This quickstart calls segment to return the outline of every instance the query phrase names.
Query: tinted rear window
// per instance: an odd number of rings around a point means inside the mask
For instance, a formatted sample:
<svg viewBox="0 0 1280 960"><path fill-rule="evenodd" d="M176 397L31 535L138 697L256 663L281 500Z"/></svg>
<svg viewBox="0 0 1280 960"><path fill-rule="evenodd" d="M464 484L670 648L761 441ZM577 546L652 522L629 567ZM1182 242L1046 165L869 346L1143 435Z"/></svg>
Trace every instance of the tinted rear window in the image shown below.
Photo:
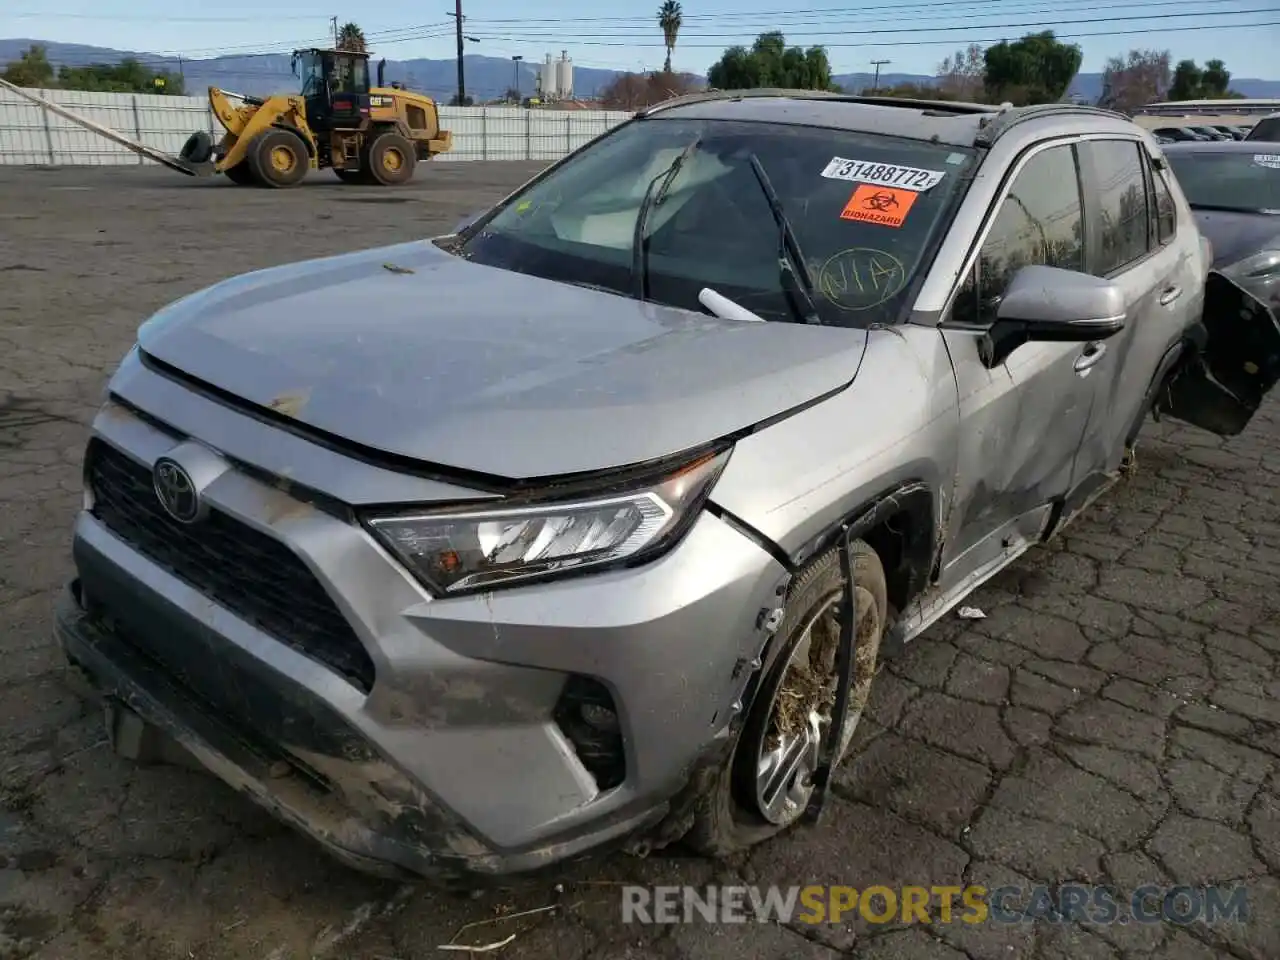
<svg viewBox="0 0 1280 960"><path fill-rule="evenodd" d="M751 164L753 154L763 167L794 230L817 288L814 298L822 323L857 327L896 319L911 283L930 258L954 199L973 163L972 150L872 134L763 123L657 117L625 124L513 198L462 245L459 252L476 262L633 295L632 250L638 211L647 188L691 143L698 142L648 221L650 300L701 311L697 296L707 286L769 320L794 320L779 275L779 236L768 202Z"/></svg>
<svg viewBox="0 0 1280 960"><path fill-rule="evenodd" d="M1189 203L1195 207L1244 211L1280 211L1280 150L1272 152L1168 152L1167 157Z"/></svg>
<svg viewBox="0 0 1280 960"><path fill-rule="evenodd" d="M1258 140L1273 142L1280 141L1280 117L1267 117L1257 122L1246 137L1249 141Z"/></svg>

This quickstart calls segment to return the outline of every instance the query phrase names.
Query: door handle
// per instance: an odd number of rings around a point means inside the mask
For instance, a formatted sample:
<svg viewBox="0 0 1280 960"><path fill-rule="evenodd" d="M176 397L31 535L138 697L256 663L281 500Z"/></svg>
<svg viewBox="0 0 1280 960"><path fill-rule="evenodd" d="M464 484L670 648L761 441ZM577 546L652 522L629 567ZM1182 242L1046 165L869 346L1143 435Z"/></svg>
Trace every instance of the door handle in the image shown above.
<svg viewBox="0 0 1280 960"><path fill-rule="evenodd" d="M1176 285L1172 285L1164 289L1161 294L1159 300L1160 305L1166 306L1177 300L1182 295L1182 288Z"/></svg>
<svg viewBox="0 0 1280 960"><path fill-rule="evenodd" d="M1098 361L1102 358L1106 351L1106 344L1096 342L1088 345L1085 349L1075 360L1073 364L1074 371L1082 377L1086 375Z"/></svg>

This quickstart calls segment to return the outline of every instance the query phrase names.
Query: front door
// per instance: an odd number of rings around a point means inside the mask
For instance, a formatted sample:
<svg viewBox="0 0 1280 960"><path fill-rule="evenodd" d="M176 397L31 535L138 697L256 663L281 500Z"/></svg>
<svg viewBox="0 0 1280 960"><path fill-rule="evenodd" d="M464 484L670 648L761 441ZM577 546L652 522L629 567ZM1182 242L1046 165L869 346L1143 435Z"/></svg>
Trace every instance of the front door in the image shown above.
<svg viewBox="0 0 1280 960"><path fill-rule="evenodd" d="M972 273L962 287L942 330L955 369L959 400L959 458L943 556L943 589L995 560L1004 544L1036 537L1051 504L1071 489L1077 454L1091 411L1097 345L1040 342L1021 345L1003 363L990 367L983 359L984 335L1014 274L1022 267L1035 264L1084 271L1083 208L1075 145L1070 141L1038 146L1022 163L996 213Z"/></svg>

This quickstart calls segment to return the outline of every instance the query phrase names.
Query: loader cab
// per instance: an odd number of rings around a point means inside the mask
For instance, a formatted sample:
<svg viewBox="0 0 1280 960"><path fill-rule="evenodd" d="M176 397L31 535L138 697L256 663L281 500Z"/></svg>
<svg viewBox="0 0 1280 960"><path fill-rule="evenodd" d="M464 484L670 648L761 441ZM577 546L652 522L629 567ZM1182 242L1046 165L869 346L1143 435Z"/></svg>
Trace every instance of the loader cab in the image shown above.
<svg viewBox="0 0 1280 960"><path fill-rule="evenodd" d="M299 77L301 94L306 102L308 124L314 130L321 131L359 127L369 118L370 90L368 54L356 52L312 48L293 52L294 73Z"/></svg>

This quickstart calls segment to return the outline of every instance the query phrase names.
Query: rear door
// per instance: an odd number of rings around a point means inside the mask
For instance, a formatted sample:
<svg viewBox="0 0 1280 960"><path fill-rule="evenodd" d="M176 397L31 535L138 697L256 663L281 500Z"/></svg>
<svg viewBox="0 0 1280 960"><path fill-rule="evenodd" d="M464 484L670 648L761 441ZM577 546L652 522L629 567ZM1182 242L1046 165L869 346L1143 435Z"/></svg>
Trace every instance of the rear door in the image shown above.
<svg viewBox="0 0 1280 960"><path fill-rule="evenodd" d="M1108 474L1118 469L1148 410L1163 360L1198 317L1201 305L1199 240L1189 219L1179 231L1172 195L1142 142L1135 138L1089 139L1078 146L1085 189L1088 272L1116 284L1126 294L1126 329L1097 347L1108 354L1095 366L1093 409L1078 459L1075 482L1082 483L1092 474Z"/></svg>

